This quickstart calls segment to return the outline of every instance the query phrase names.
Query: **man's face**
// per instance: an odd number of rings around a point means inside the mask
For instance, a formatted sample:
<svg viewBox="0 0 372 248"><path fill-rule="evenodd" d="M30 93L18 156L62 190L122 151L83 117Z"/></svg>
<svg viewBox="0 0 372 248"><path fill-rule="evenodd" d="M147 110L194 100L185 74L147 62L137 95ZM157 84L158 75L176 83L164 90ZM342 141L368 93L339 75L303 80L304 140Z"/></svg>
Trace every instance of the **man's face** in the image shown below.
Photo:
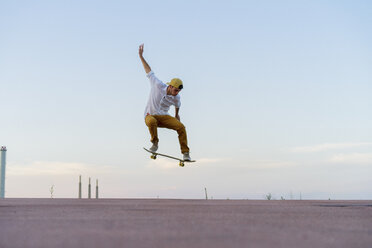
<svg viewBox="0 0 372 248"><path fill-rule="evenodd" d="M170 92L172 96L176 96L181 90L172 86L170 86Z"/></svg>

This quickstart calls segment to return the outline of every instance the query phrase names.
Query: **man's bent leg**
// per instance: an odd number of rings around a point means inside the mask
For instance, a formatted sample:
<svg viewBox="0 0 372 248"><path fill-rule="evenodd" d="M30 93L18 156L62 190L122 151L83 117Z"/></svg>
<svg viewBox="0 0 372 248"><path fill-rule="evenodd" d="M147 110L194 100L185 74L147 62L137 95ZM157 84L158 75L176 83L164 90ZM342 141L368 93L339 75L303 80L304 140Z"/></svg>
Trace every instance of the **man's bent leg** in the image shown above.
<svg viewBox="0 0 372 248"><path fill-rule="evenodd" d="M157 144L159 141L157 131L158 123L157 119L153 116L151 115L147 115L145 119L145 122L148 127L151 137L151 141L153 144Z"/></svg>
<svg viewBox="0 0 372 248"><path fill-rule="evenodd" d="M189 152L189 148L187 145L187 135L185 127L179 120L174 117L167 115L163 115L161 116L157 116L158 122L158 126L161 127L172 129L177 131L180 145L181 149L181 153L187 153Z"/></svg>

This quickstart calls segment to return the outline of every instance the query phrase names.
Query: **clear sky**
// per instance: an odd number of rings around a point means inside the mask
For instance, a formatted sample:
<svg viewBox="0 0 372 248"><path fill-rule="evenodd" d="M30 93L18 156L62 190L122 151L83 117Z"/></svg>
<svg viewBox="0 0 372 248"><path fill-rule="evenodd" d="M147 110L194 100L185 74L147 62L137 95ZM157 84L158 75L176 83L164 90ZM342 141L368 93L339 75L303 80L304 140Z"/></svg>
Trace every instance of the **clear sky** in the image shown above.
<svg viewBox="0 0 372 248"><path fill-rule="evenodd" d="M86 198L88 177L99 180L101 197L116 197L204 198L204 187L213 199L262 199L270 192L274 198L301 199L372 199L372 3L368 1L163 1L9 1L0 1L0 145L7 145L6 197L50 197L49 189L54 185L54 197L77 197L79 174L83 179L83 193ZM158 158L154 162L142 148L150 146L150 138L142 117L150 88L138 55L138 45L145 43L144 56L158 77L165 82L174 77L180 77L184 82L181 98L180 116L187 129L191 156L198 161L181 169L176 161ZM181 157L176 131L159 129L160 152Z"/></svg>

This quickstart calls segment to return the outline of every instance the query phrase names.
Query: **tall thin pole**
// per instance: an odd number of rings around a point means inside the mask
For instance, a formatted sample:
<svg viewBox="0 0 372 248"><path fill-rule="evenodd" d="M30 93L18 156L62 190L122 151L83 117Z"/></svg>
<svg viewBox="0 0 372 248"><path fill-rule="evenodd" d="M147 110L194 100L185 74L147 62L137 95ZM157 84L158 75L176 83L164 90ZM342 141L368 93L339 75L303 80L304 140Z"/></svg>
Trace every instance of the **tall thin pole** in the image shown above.
<svg viewBox="0 0 372 248"><path fill-rule="evenodd" d="M82 197L82 187L81 178L81 174L79 177L79 189L78 198L81 199Z"/></svg>
<svg viewBox="0 0 372 248"><path fill-rule="evenodd" d="M88 192L88 199L91 199L91 178L89 178Z"/></svg>
<svg viewBox="0 0 372 248"><path fill-rule="evenodd" d="M0 198L5 198L5 181L6 163L6 152L7 150L5 146L1 146L1 150L0 148L1 154L1 160L0 177Z"/></svg>

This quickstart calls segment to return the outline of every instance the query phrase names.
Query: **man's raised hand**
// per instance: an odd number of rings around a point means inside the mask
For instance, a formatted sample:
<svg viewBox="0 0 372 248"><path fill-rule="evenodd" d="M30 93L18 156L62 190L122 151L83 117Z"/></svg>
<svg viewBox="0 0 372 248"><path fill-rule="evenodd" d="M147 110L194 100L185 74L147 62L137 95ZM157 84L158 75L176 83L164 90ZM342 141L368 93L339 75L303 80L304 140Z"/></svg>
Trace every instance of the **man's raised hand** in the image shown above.
<svg viewBox="0 0 372 248"><path fill-rule="evenodd" d="M139 56L142 57L143 56L144 44L141 44L139 47Z"/></svg>

